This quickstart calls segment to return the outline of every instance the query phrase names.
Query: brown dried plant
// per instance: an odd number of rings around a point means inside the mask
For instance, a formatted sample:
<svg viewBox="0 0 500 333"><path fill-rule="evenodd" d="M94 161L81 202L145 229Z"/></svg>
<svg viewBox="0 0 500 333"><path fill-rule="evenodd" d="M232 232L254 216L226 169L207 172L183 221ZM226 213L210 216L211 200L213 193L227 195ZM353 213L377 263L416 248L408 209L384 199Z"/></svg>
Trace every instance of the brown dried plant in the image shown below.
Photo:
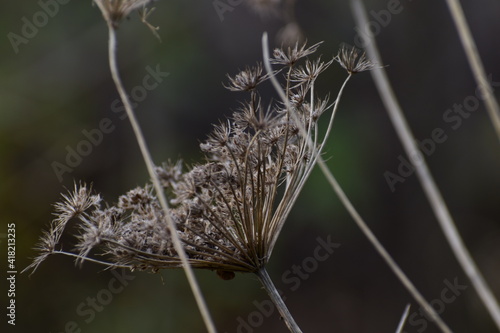
<svg viewBox="0 0 500 333"><path fill-rule="evenodd" d="M312 61L308 57L317 51L320 43L309 46L296 43L293 47L276 48L270 61L279 69L264 74L262 64L249 67L234 76L228 76L227 89L250 94L230 118L216 126L200 147L205 156L205 161L184 170L181 161L154 168L141 131L131 107L127 109L153 183L132 190L121 196L115 204L106 203L85 184L75 184L73 191L63 195L63 200L55 205L55 218L37 246L39 254L28 268L34 270L53 253L73 256L78 264L89 261L105 265L109 268L124 268L156 272L161 269L184 268L189 280L191 267L214 270L222 279L233 279L236 272L250 272L256 274L277 306L291 332L301 332L286 308L265 269L284 224L306 181L320 156L331 129L335 113L345 85L352 74L373 68L373 64L353 49L342 49L335 58L325 62L318 58ZM115 31L121 19L135 10L143 9L143 22L150 12L143 7L151 1L95 0L108 25L110 36L110 65L112 76L125 106L130 105L119 76L116 60L116 42ZM348 75L334 102L330 104L327 97L318 99L314 90L316 79L336 60L347 70ZM271 78L276 83L276 75L282 78L282 88L286 95L285 103L280 99L265 106L258 90L259 85ZM77 220L76 244L73 250L63 250L60 241L69 223ZM318 128L319 118L331 108L327 130L321 134ZM209 331L215 332L211 319L201 304Z"/></svg>
<svg viewBox="0 0 500 333"><path fill-rule="evenodd" d="M306 58L319 48L319 43L308 47L298 44L293 47L275 49L271 61L281 67L271 75L281 75L289 102L286 106L279 102L264 106L257 88L263 82L271 76L263 73L262 64L247 68L229 79L226 88L232 91L243 91L249 94L248 100L242 103L229 119L220 123L200 146L207 159L184 172L181 161L167 163L155 169L170 203L170 217L174 222L191 267L215 270L222 279L232 279L236 272L254 272L262 279L268 278L265 268L285 222L324 146L329 130L323 136L318 129L318 120L328 109L332 109L328 128L330 129L341 92L334 103L329 104L328 97L320 99L314 96L314 84L318 76L331 65L333 61L310 60ZM93 193L91 188L83 184L75 185L74 190L55 205L56 217L38 245L39 255L29 267L35 270L50 254L63 254L75 257L78 264L89 260L112 268L123 267L133 270L148 270L154 272L163 269L183 267L172 240L171 233L165 222L165 213L155 195L151 184L131 190L118 198L117 204L105 204L100 195ZM58 244L69 222L76 218L79 231L74 252L58 249ZM342 50L335 59L351 74L355 72L350 66L359 54ZM371 64L362 58L366 69ZM304 136L300 129L306 129Z"/></svg>
<svg viewBox="0 0 500 333"><path fill-rule="evenodd" d="M184 171L181 162L167 163L155 169L171 205L170 212L193 267L217 270L226 277L232 277L233 272L256 272L268 263L281 230L324 145L326 136L319 141L318 122L321 115L332 106L326 98L318 99L310 93L315 80L333 61L305 60L303 65L297 65L297 61L317 51L319 44L275 50L272 62L283 66L273 74L284 73L286 90L292 110L288 110L280 103L264 106L256 87L270 77L263 73L261 64L246 69L229 79L227 90L249 92L249 97L229 119L220 123L200 146L207 160ZM74 254L80 262L90 259L109 266L154 271L161 269L181 267L181 263L172 244L170 233L165 226L164 213L150 185L134 189L119 197L117 204L104 204L100 196L92 193L92 188L79 184L55 206L56 216L39 247L41 254L30 267L35 268L51 253L71 254L56 247L67 224L73 219L78 219L80 231ZM337 59L344 66L349 66L354 53L342 50ZM99 248L108 260L97 259L88 255ZM307 129L307 138L300 134L299 126ZM301 120L298 125L289 113L295 113L295 119ZM306 140L313 142L312 147Z"/></svg>

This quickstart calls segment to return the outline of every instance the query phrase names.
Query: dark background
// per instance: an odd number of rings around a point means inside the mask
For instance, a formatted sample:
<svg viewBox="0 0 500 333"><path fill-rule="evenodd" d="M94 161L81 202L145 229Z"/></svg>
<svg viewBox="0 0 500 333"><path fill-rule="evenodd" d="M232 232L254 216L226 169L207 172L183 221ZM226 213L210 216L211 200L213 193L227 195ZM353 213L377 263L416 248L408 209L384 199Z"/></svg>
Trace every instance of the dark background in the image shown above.
<svg viewBox="0 0 500 333"><path fill-rule="evenodd" d="M16 223L18 271L28 265L37 239L52 217L53 205L74 181L87 181L110 202L126 191L149 180L129 124L110 108L117 95L109 74L107 59L107 31L98 9L86 1L73 0L59 6L59 11L15 52L7 36L11 32L20 35L24 16L30 21L42 7L35 1L2 2L0 6L0 161L1 237L5 237L8 223ZM433 130L441 127L448 138L426 158L463 238L495 294L500 298L500 185L498 140L482 103L455 131L443 118L445 111L474 94L476 85L444 1L401 1L402 10L376 35L389 76L417 140L429 139ZM141 84L149 66L171 74L139 104L137 112L156 163L181 157L189 164L202 159L198 145L210 131L211 125L230 113L246 95L224 90L225 75L261 60L260 37L267 30L273 42L284 21L274 16L262 17L240 4L221 21L211 1L163 1L157 2L150 23L160 26L161 44L134 14L119 29L119 62L127 89ZM355 76L346 89L326 151L328 163L354 205L399 264L428 300L439 300L448 280L468 287L444 308L442 316L455 332L495 332L494 325L453 256L414 174L398 185L392 193L383 176L386 171L396 172L402 150L368 72ZM411 314L419 308L386 266L340 204L318 170L310 178L283 231L268 268L279 289L285 292L287 305L304 332L394 332L406 303L412 303ZM204 332L204 327L182 270L164 271L158 274L136 273L122 292L113 295L91 321L76 310L91 297L111 295L107 287L114 275L98 266L87 263L79 270L68 257L51 257L33 276L17 275L16 290L17 315L15 328L9 326L9 332L70 332L72 320L82 332ZM275 312L260 324L256 305L268 299L254 276L238 274L234 280L222 281L213 272L197 271L197 276L219 332L287 332ZM342 42L353 43L355 27L347 1L298 1L296 8L297 20L310 43L325 41L319 51L325 59L334 55ZM488 75L500 82L499 1L487 0L479 2L466 1L464 8ZM103 118L111 119L115 127L71 173L65 173L61 183L51 167L54 161L64 163L68 146L74 148L85 138L81 131L96 129ZM313 254L319 238L329 237L341 246L293 291L283 274ZM318 82L319 93L335 96L346 73L334 64ZM5 312L7 287L5 283L6 238L0 242L2 266L2 327L6 325ZM406 332L438 332L435 326L415 314L416 323L406 325ZM367 1L368 10L386 10L389 1ZM244 330L240 321L250 321L259 327Z"/></svg>

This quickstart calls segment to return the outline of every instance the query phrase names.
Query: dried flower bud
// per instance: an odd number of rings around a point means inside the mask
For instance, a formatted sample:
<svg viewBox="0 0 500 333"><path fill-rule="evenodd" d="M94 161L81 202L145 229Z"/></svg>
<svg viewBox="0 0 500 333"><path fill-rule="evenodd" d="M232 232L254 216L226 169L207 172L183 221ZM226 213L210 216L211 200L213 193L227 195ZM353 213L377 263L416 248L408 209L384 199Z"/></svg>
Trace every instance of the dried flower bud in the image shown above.
<svg viewBox="0 0 500 333"><path fill-rule="evenodd" d="M288 66L293 66L298 60L311 54L315 52L322 42L317 43L307 48L306 47L306 42L299 47L299 43L297 42L294 47L280 48L276 48L273 52L273 58L271 58L271 63L276 64Z"/></svg>
<svg viewBox="0 0 500 333"><path fill-rule="evenodd" d="M333 61L333 59L325 63L321 61L321 57L320 57L314 61L306 60L305 64L306 65L294 68L291 74L292 82L298 82L297 86L303 83L307 83L315 81L317 77L331 65Z"/></svg>
<svg viewBox="0 0 500 333"><path fill-rule="evenodd" d="M154 0L93 0L97 5L101 11L104 17L107 22L112 23L113 26L117 26L120 21L125 17L129 15L132 11L142 9L151 2Z"/></svg>
<svg viewBox="0 0 500 333"><path fill-rule="evenodd" d="M224 87L231 91L251 91L255 89L257 85L268 78L268 75L262 75L263 70L261 62L255 66L251 67L246 66L245 70L241 71L233 77L227 75L229 81L229 85Z"/></svg>
<svg viewBox="0 0 500 333"><path fill-rule="evenodd" d="M361 52L355 47L344 44L339 50L338 54L335 59L349 74L355 74L360 72L365 71L371 70L380 66L367 59L365 52Z"/></svg>

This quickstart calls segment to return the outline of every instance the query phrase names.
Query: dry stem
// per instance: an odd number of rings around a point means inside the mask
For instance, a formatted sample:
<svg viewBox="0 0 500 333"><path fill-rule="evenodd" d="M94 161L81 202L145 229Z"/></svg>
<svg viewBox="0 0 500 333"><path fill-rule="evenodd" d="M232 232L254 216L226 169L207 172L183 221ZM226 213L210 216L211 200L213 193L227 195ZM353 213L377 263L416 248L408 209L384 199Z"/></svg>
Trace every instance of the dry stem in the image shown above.
<svg viewBox="0 0 500 333"><path fill-rule="evenodd" d="M303 333L299 327L296 323L278 292L267 272L264 267L259 270L256 273L257 276L271 299L276 306L280 314L286 325L292 333Z"/></svg>
<svg viewBox="0 0 500 333"><path fill-rule="evenodd" d="M448 6L452 16L469 63L478 86L484 97L485 104L495 131L500 141L500 108L493 94L493 91L487 79L486 73L478 52L476 45L466 20L461 6L458 0L446 0ZM500 329L500 312L497 304L496 306L497 316L494 318L499 329ZM492 310L496 305L491 304Z"/></svg>
<svg viewBox="0 0 500 333"><path fill-rule="evenodd" d="M146 144L142 131L133 111L130 101L126 93L119 75L119 72L116 60L116 33L115 28L112 23L108 21L109 37L109 60L111 73L115 84L125 108L136 138L138 143L159 200L164 211L167 224L171 234L173 244L178 255L181 260L183 268L203 318L205 325L210 333L216 333L215 327L200 289L188 260L174 223L170 216L169 207L164 193L158 177L155 172L155 167L149 151Z"/></svg>
<svg viewBox="0 0 500 333"><path fill-rule="evenodd" d="M448 333L452 332L430 305L423 297L378 240L371 230L358 213L350 201L322 158L318 156L317 162L325 176L342 203L350 214L358 226L402 283L419 304L427 311L443 332ZM265 66L268 73L272 73L272 69L270 64L267 37L266 32L262 39L264 59ZM270 78L275 88L288 109L290 109L290 105L281 87L275 78L272 75ZM308 132L298 123L300 132L304 135ZM305 136L308 144L312 144L311 139ZM338 107L339 97L334 108ZM292 117L296 117L295 113L291 112Z"/></svg>
<svg viewBox="0 0 500 333"><path fill-rule="evenodd" d="M410 306L410 304L407 304L405 308L404 312L401 318L397 328L396 333L401 333L404 327L404 325L409 314Z"/></svg>
<svg viewBox="0 0 500 333"><path fill-rule="evenodd" d="M420 163L413 163L419 180L427 197L442 230L455 256L472 283L496 324L500 330L500 308L493 294L464 244L448 209L424 159L417 146L416 141L405 119L388 79L384 69L380 69L372 71L372 75L394 127L403 145L408 156L414 154L418 154ZM351 0L352 8L356 21L359 26L365 26L368 21L365 9L361 0ZM369 32L369 37L366 46L368 55L377 62L382 63L374 38Z"/></svg>

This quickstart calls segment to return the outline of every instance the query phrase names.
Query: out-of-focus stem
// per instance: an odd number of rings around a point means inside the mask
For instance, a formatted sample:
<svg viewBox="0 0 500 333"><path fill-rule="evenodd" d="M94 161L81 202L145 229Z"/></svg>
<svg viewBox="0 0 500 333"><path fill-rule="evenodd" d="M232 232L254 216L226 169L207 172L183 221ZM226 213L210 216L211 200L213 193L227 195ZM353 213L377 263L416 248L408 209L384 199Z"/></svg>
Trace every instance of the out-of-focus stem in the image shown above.
<svg viewBox="0 0 500 333"><path fill-rule="evenodd" d="M109 59L111 74L131 124L142 154L149 174L153 183L157 196L165 214L165 219L171 235L174 247L181 261L184 270L207 329L211 333L216 333L215 327L200 289L188 260L174 223L171 218L168 204L162 187L156 173L154 164L140 127L135 115L129 98L124 88L120 77L116 59L116 35L115 28L111 22L108 22L109 36Z"/></svg>
<svg viewBox="0 0 500 333"><path fill-rule="evenodd" d="M409 314L410 306L410 304L407 304L405 308L404 312L401 318L397 328L396 331L396 333L401 333L403 329L407 318Z"/></svg>
<svg viewBox="0 0 500 333"><path fill-rule="evenodd" d="M457 0L445 0L448 6L455 24L466 55L476 81L485 103L489 115L498 138L500 141L500 108L493 94L493 91L487 78L486 73L477 49L475 42L468 25L463 11L459 1ZM497 305L497 316L495 320L499 329L500 329L500 312Z"/></svg>
<svg viewBox="0 0 500 333"><path fill-rule="evenodd" d="M382 67L371 72L373 78L390 118L408 156L418 156L418 163L413 163L416 173L441 228L454 254L462 268L472 283L474 287L499 329L500 329L500 309L492 291L487 284L472 258L459 233L448 209L426 163L424 158L417 145L414 137L404 117L402 110L392 89L385 71ZM352 8L356 22L361 27L367 26L368 20L365 8L361 0L351 0ZM366 49L367 53L372 60L382 64L382 61L377 46L373 37L368 30L368 36L366 44Z"/></svg>
<svg viewBox="0 0 500 333"><path fill-rule="evenodd" d="M426 310L443 332L448 333L452 332L420 293L373 233L369 227L359 214L326 164L323 159L319 155L317 162L324 175L341 202L344 206L360 229L383 259L408 291L421 306ZM264 64L267 71L270 75L270 79L273 85L282 99L288 110L291 110L290 104L278 81L272 74L272 70L269 58L269 52L268 47L267 34L265 33L262 39ZM307 135L306 129L301 124L294 113L290 112L292 118L296 123L301 134L307 141L309 145L312 145L312 141ZM337 108L340 100L338 98L334 106ZM314 151L316 148L314 146L310 148Z"/></svg>

